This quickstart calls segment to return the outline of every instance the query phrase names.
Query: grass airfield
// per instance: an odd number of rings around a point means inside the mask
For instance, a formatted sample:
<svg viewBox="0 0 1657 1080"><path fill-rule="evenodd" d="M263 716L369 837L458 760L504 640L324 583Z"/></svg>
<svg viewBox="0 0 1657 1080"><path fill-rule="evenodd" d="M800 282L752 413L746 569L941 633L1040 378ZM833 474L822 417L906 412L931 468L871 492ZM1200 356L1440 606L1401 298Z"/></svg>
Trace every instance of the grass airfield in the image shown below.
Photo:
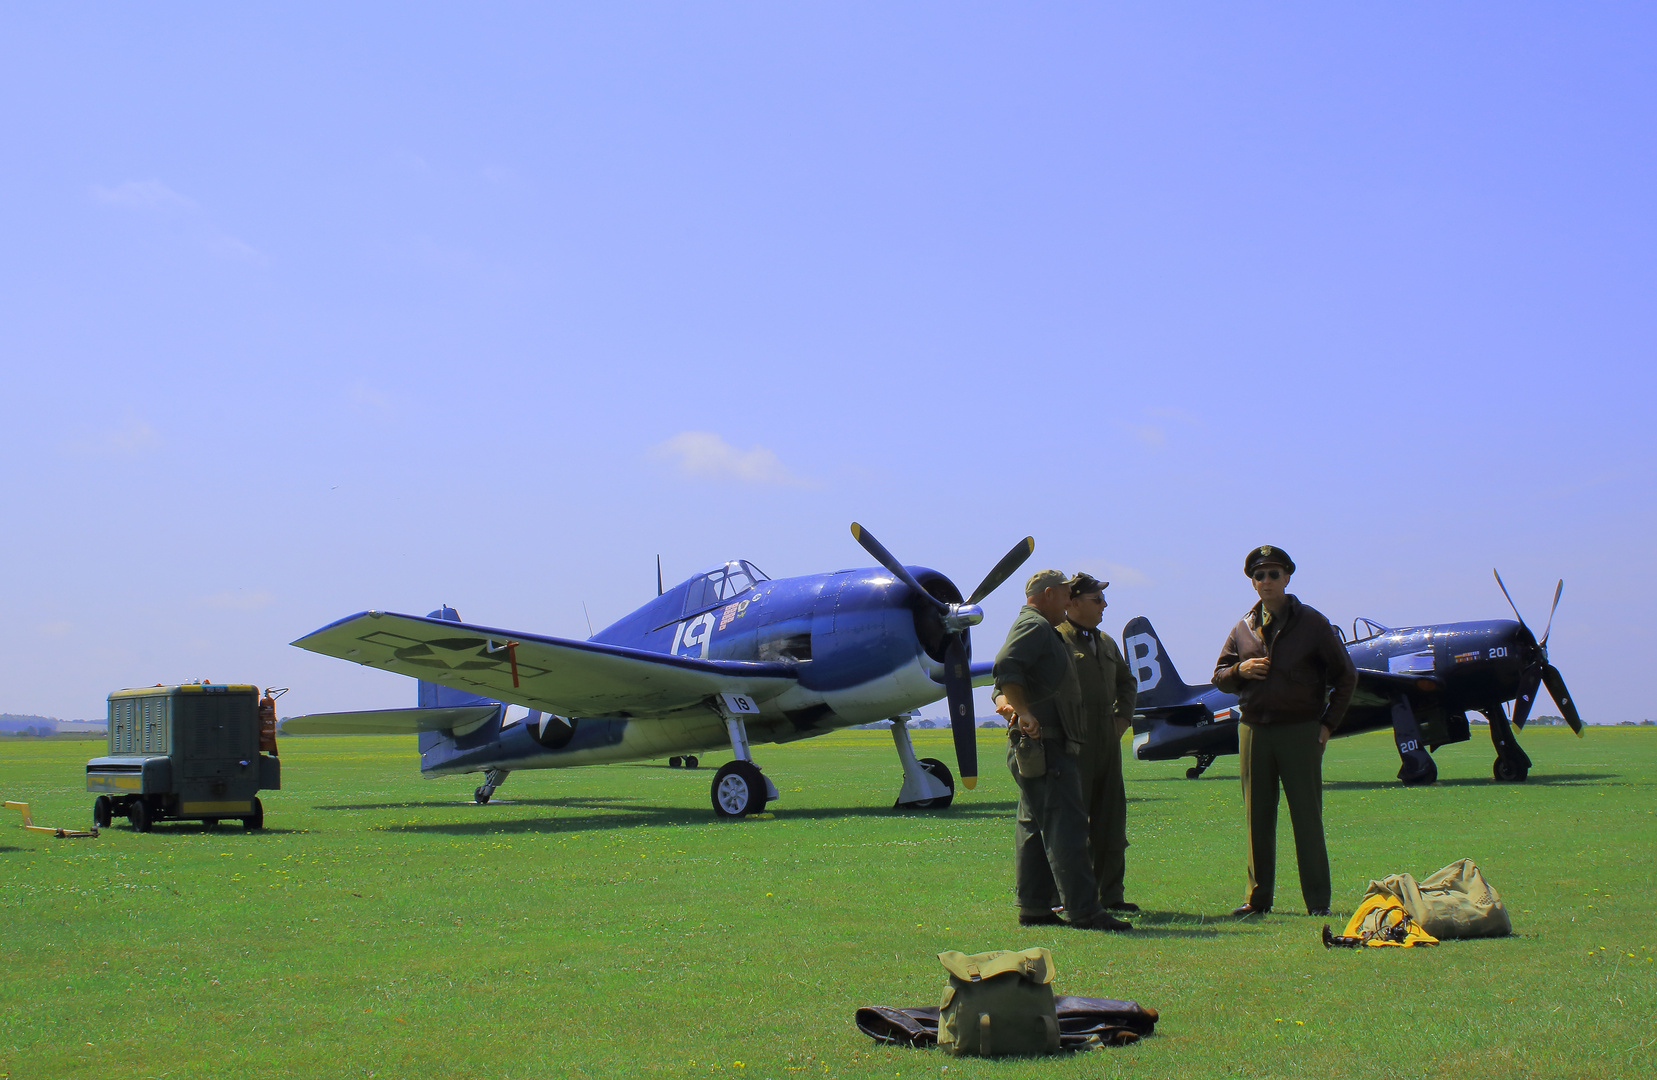
<svg viewBox="0 0 1657 1080"><path fill-rule="evenodd" d="M0 818L0 899L6 925L0 986L0 1077L269 1077L961 1077L1645 1077L1657 1070L1657 939L1653 918L1657 804L1657 730L1591 728L1580 742L1566 730L1530 729L1521 739L1536 764L1526 785L1494 785L1485 738L1441 750L1437 786L1403 790L1385 732L1333 742L1326 763L1326 807L1338 933L1370 878L1405 870L1420 877L1459 857L1474 857L1511 908L1516 936L1420 949L1324 950L1318 920L1290 913L1237 923L1225 916L1243 892L1243 838L1235 759L1221 759L1200 782L1183 779L1183 765L1128 762L1130 897L1146 908L1130 936L1015 925L1009 841L1015 794L997 733L981 732L984 779L941 814L891 811L900 772L885 732L846 732L755 753L783 795L764 819L719 823L708 805L712 768L672 770L661 763L515 774L486 808L468 804L476 778L420 779L412 739L363 737L283 740L284 790L266 794L266 832L176 822L139 836L119 821L98 839L59 840ZM982 1061L874 1045L851 1024L858 1004L934 1005L944 980L935 953L1038 946L1054 950L1058 992L1135 998L1162 1011L1158 1033L1136 1046L1056 1059ZM84 827L91 817L81 771L98 742L9 739L0 744L0 795L31 803L36 823ZM1301 911L1285 808L1280 825L1278 908ZM947 732L921 732L917 751L952 762Z"/></svg>

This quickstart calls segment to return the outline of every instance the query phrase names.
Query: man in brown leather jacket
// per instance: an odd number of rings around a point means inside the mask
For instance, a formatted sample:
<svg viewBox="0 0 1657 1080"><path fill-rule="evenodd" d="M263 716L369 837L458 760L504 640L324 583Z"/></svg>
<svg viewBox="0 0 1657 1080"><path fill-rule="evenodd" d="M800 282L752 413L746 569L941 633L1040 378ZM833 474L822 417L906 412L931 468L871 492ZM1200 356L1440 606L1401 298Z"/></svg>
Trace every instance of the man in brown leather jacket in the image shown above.
<svg viewBox="0 0 1657 1080"><path fill-rule="evenodd" d="M1309 914L1327 915L1332 892L1322 819L1321 757L1329 736L1340 726L1357 681L1356 668L1326 617L1285 591L1296 565L1282 549L1267 545L1252 549L1244 562L1260 601L1232 629L1217 660L1213 685L1238 697L1242 715L1239 730L1239 759L1248 835L1248 897L1232 914L1242 916L1271 911L1274 891L1275 839L1280 784L1289 806L1303 897Z"/></svg>

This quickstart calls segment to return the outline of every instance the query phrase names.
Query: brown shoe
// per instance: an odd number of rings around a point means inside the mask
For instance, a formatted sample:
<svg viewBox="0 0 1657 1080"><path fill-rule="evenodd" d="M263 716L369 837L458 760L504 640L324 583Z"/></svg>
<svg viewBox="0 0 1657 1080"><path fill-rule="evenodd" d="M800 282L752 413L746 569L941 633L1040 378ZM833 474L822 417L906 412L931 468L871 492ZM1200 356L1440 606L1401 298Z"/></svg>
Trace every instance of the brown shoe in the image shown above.
<svg viewBox="0 0 1657 1080"><path fill-rule="evenodd" d="M1250 903L1245 903L1233 909L1231 913L1233 917L1241 918L1259 914L1260 916L1271 912L1271 907L1257 908Z"/></svg>
<svg viewBox="0 0 1657 1080"><path fill-rule="evenodd" d="M1132 925L1126 921L1115 917L1102 911L1087 919L1079 921L1073 920L1070 924L1073 928L1087 930L1128 931L1133 929Z"/></svg>

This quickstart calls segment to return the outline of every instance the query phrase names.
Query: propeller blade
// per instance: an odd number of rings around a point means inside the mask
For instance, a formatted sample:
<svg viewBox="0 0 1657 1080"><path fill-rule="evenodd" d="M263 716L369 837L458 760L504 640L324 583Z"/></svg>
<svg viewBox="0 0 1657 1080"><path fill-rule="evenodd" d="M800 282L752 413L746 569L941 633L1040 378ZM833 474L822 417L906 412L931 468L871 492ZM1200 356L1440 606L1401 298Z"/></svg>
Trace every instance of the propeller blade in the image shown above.
<svg viewBox="0 0 1657 1080"><path fill-rule="evenodd" d="M945 683L951 727L961 782L967 790L975 789L978 774L977 763L976 730L970 671L970 639L966 630L951 635L945 654Z"/></svg>
<svg viewBox="0 0 1657 1080"><path fill-rule="evenodd" d="M1542 678L1541 667L1533 665L1523 672L1519 693L1514 702L1511 723L1514 728L1522 730L1527 721L1535 700L1536 694Z"/></svg>
<svg viewBox="0 0 1657 1080"><path fill-rule="evenodd" d="M1542 671L1542 679L1566 722L1579 737L1582 735L1582 721L1560 673L1553 665L1547 664Z"/></svg>
<svg viewBox="0 0 1657 1080"><path fill-rule="evenodd" d="M1543 635L1539 643L1540 647L1545 651L1548 638L1551 631L1551 622L1558 605L1562 591L1563 583L1561 578L1558 583Z"/></svg>
<svg viewBox="0 0 1657 1080"><path fill-rule="evenodd" d="M854 521L850 527L854 539L883 566L917 593L931 602L940 610L945 612L949 611L949 605L930 594L913 576L874 536Z"/></svg>
<svg viewBox="0 0 1657 1080"><path fill-rule="evenodd" d="M985 577L966 602L970 605L977 605L998 587L1029 558L1034 549L1034 537L1027 536L1010 550Z"/></svg>
<svg viewBox="0 0 1657 1080"><path fill-rule="evenodd" d="M1508 601L1521 627L1528 629L1524 621L1506 588L1498 572L1493 567L1493 573L1501 590Z"/></svg>

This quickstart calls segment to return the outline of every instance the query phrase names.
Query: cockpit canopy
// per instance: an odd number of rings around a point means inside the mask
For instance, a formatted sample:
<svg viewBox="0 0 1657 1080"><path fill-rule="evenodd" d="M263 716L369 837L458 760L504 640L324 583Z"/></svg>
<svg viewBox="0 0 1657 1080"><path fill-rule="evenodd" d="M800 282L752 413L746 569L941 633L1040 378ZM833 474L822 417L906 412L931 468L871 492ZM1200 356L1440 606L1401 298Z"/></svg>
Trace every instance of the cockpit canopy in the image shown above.
<svg viewBox="0 0 1657 1080"><path fill-rule="evenodd" d="M760 582L771 580L761 570L745 560L737 560L692 579L686 583L683 612L687 614L733 599L751 589Z"/></svg>

